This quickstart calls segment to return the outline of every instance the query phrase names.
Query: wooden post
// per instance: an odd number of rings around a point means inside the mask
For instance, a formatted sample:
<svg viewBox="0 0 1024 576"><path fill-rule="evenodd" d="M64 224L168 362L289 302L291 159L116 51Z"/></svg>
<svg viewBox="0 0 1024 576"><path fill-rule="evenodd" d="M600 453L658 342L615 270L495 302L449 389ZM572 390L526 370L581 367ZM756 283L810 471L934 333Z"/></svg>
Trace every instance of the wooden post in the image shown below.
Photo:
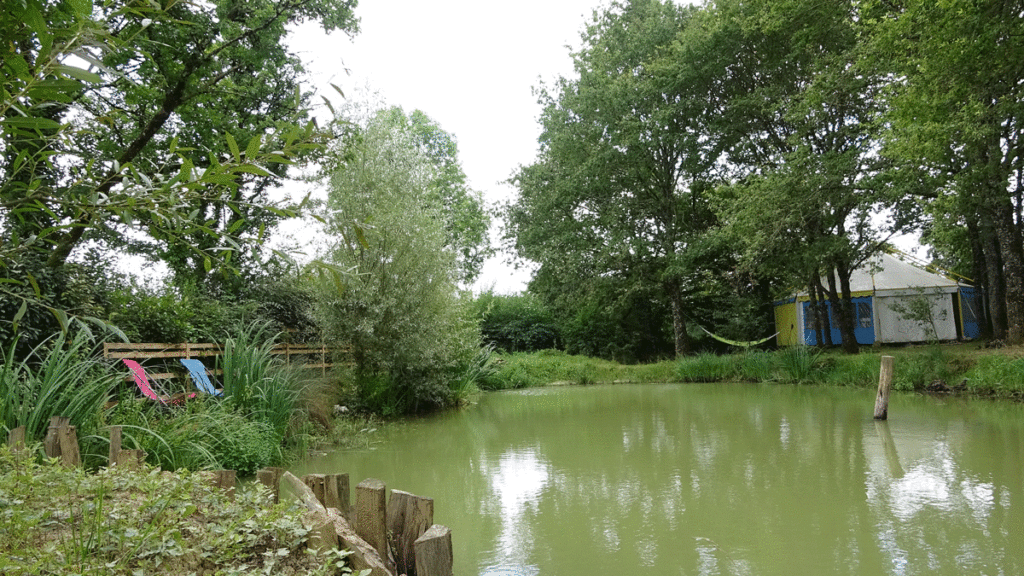
<svg viewBox="0 0 1024 576"><path fill-rule="evenodd" d="M893 374L893 366L894 358L891 356L882 356L881 361L879 382L874 411L874 419L879 420L887 420L887 415L888 403Z"/></svg>
<svg viewBox="0 0 1024 576"><path fill-rule="evenodd" d="M257 471L257 479L260 483L269 488L272 494L272 503L277 504L280 500L280 481L282 476L285 471L282 467L268 467Z"/></svg>
<svg viewBox="0 0 1024 576"><path fill-rule="evenodd" d="M417 576L453 576L453 555L450 529L445 526L434 524L421 536L414 542L416 570Z"/></svg>
<svg viewBox="0 0 1024 576"><path fill-rule="evenodd" d="M67 467L77 467L81 465L80 454L75 427L70 425L69 417L52 416L44 443L44 451L48 457L61 459L63 465Z"/></svg>
<svg viewBox="0 0 1024 576"><path fill-rule="evenodd" d="M414 544L417 539L424 534L433 523L433 499L421 497L399 490L393 490L388 505L387 529L392 539L392 549L395 555L396 573L411 576L417 576Z"/></svg>
<svg viewBox="0 0 1024 576"><path fill-rule="evenodd" d="M8 443L11 447L13 452L20 452L26 449L25 443L26 431L25 426L20 426L10 430L8 438Z"/></svg>
<svg viewBox="0 0 1024 576"><path fill-rule="evenodd" d="M303 482L312 492L316 498L324 507L328 507L326 500L326 477L322 474L307 474L302 477Z"/></svg>
<svg viewBox="0 0 1024 576"><path fill-rule="evenodd" d="M368 478L359 483L356 488L356 522L354 527L357 534L374 548L383 560L387 561L389 557L388 552L386 517L386 487L384 481Z"/></svg>
<svg viewBox="0 0 1024 576"><path fill-rule="evenodd" d="M137 450L120 450L115 459L115 464L119 467L126 467L132 469L139 469L145 461L147 455L144 450L139 449Z"/></svg>
<svg viewBox="0 0 1024 576"><path fill-rule="evenodd" d="M111 426L109 436L108 463L108 467L116 464L118 454L122 448L122 426Z"/></svg>
<svg viewBox="0 0 1024 576"><path fill-rule="evenodd" d="M230 500L234 499L236 483L236 471L232 470L216 470L212 472L211 482L213 486L223 489Z"/></svg>

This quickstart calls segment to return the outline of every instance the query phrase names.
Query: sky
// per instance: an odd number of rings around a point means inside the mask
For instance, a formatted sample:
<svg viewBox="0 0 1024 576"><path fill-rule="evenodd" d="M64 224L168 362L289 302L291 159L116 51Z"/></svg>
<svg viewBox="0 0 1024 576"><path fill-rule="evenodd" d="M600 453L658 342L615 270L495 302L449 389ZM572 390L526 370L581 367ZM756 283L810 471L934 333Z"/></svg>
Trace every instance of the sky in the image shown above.
<svg viewBox="0 0 1024 576"><path fill-rule="evenodd" d="M522 0L518 2L486 2L479 0L361 0L356 10L361 30L351 39L341 32L328 36L314 23L295 28L288 43L303 60L310 78L310 88L335 101L340 98L330 84L338 85L349 99L365 98L368 88L390 105L401 106L407 113L419 108L457 139L462 166L472 189L481 192L489 206L514 196L514 189L505 183L517 166L531 163L536 156L540 110L534 90L542 83L573 74L569 47L579 47L580 34L596 10L605 4L600 0ZM474 290L493 288L496 293L508 294L523 291L531 273L504 263L509 257L500 254L487 262Z"/></svg>

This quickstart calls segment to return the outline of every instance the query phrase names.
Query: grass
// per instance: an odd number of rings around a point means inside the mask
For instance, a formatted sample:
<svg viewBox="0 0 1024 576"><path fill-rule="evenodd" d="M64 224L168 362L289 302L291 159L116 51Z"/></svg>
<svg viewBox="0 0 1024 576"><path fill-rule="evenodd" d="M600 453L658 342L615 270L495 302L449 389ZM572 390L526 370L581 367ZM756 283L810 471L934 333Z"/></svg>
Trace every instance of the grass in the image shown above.
<svg viewBox="0 0 1024 576"><path fill-rule="evenodd" d="M877 387L881 355L895 356L894 388L902 391L960 390L979 395L1024 400L1024 348L985 349L980 342L884 348L880 347L864 348L858 355L847 355L838 350L819 350L802 346L770 351L755 350L729 355L699 354L678 360L642 365L627 365L550 350L533 353L497 354L495 371L486 377L479 388L487 390L512 389L557 384L581 384L623 382L770 382L865 387Z"/></svg>
<svg viewBox="0 0 1024 576"><path fill-rule="evenodd" d="M0 350L0 425L5 433L16 427L25 426L27 442L41 441L46 433L51 416L67 416L81 436L96 430L102 407L116 384L117 377L96 360L92 353L90 341L81 333L69 341L64 335L60 335L33 349L26 359L15 361L13 357L14 341L8 351Z"/></svg>

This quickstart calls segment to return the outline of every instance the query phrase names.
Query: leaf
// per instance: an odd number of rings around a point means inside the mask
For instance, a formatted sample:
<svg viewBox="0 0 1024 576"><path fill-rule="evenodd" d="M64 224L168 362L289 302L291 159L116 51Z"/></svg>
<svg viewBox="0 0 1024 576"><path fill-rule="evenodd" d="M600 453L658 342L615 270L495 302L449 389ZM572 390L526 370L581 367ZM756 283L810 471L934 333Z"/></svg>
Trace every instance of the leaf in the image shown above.
<svg viewBox="0 0 1024 576"><path fill-rule="evenodd" d="M34 293L37 297L41 297L41 292L40 288L33 275L29 273L25 274L33 288Z"/></svg>
<svg viewBox="0 0 1024 576"><path fill-rule="evenodd" d="M0 120L0 124L6 124L18 128L33 130L55 130L60 128L61 124L53 120L47 118L31 117L19 117L18 116L5 118Z"/></svg>
<svg viewBox="0 0 1024 576"><path fill-rule="evenodd" d="M92 83L101 83L102 79L100 76L94 73L78 67L67 65L61 65L56 68L57 72L61 73L81 81Z"/></svg>
<svg viewBox="0 0 1024 576"><path fill-rule="evenodd" d="M240 151L236 141L233 136L229 133L225 133L225 137L228 144L230 150L234 158L237 163L241 163Z"/></svg>
<svg viewBox="0 0 1024 576"><path fill-rule="evenodd" d="M355 223L354 227L357 239L360 245L365 249L369 249L369 245L366 239L364 231L362 227Z"/></svg>
<svg viewBox="0 0 1024 576"><path fill-rule="evenodd" d="M61 327L62 332L67 332L69 328L69 319L67 313L63 310L51 307L46 307L56 319Z"/></svg>
<svg viewBox="0 0 1024 576"><path fill-rule="evenodd" d="M203 263L204 269L206 272L210 272L212 268L212 262L209 256L204 255Z"/></svg>
<svg viewBox="0 0 1024 576"><path fill-rule="evenodd" d="M20 321L24 316L27 311L27 301L23 300L18 310L11 321L13 330L15 333L18 329L18 325Z"/></svg>
<svg viewBox="0 0 1024 576"><path fill-rule="evenodd" d="M259 136L254 136L249 142L246 149L246 158L250 163L259 153L259 151L262 144L262 138Z"/></svg>

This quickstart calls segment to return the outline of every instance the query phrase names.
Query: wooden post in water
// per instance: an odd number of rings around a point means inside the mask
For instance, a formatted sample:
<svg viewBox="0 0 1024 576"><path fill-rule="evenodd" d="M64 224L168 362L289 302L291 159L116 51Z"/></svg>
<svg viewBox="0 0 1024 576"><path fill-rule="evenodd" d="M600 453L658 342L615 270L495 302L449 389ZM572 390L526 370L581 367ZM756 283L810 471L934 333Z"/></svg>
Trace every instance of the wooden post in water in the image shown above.
<svg viewBox="0 0 1024 576"><path fill-rule="evenodd" d="M354 527L357 534L374 548L385 562L389 561L386 519L386 487L384 482L378 479L368 478L359 483L356 488L356 522Z"/></svg>
<svg viewBox="0 0 1024 576"><path fill-rule="evenodd" d="M445 526L434 524L426 532L415 541L415 559L417 576L453 576L453 557L451 535L450 529Z"/></svg>
<svg viewBox="0 0 1024 576"><path fill-rule="evenodd" d="M887 420L887 413L889 397L893 375L893 366L894 358L891 356L882 356L881 361L879 383L874 409L874 419L879 420Z"/></svg>
<svg viewBox="0 0 1024 576"><path fill-rule="evenodd" d="M417 539L424 534L433 523L434 504L432 499L417 496L410 493L393 489L387 510L387 528L392 540L392 547L395 557L396 573L411 576L417 576L414 544Z"/></svg>

